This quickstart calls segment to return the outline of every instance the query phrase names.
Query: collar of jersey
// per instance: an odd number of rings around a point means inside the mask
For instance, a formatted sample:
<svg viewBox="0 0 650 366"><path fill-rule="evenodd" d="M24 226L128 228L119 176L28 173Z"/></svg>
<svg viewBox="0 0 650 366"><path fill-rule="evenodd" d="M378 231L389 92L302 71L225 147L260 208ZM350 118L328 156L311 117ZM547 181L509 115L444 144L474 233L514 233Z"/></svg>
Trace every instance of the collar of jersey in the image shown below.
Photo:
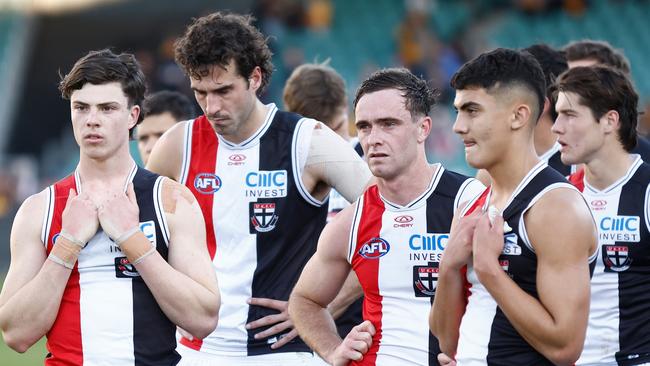
<svg viewBox="0 0 650 366"><path fill-rule="evenodd" d="M435 189L444 171L444 167L438 163L432 165L437 167L436 171L433 175L429 184L424 192L419 196L413 200L409 203L403 206L398 204L393 203L388 200L379 193L380 198L384 202L386 210L391 211L401 211L410 210L418 208L423 205Z"/></svg>
<svg viewBox="0 0 650 366"><path fill-rule="evenodd" d="M586 190L587 189L593 194L607 194L616 189L624 184L634 175L636 171L643 162L639 154L630 154L631 157L633 157L633 161L627 171L625 175L620 178L608 187L602 190L598 190L587 183L586 173L583 179Z"/></svg>
<svg viewBox="0 0 650 366"><path fill-rule="evenodd" d="M549 165L544 160L540 160L524 177L510 196L506 204L501 212L504 212L509 206L517 195L529 184L531 180L545 168ZM484 211L489 207L492 193L491 186L489 192L483 208Z"/></svg>
<svg viewBox="0 0 650 366"><path fill-rule="evenodd" d="M242 142L238 144L233 143L227 140L217 133L217 136L222 144L223 143L228 149L235 150L241 150L250 148L258 144L261 138L269 128L278 109L274 103L269 103L271 104L266 105L267 109L267 113L263 123L258 130L254 132L251 136Z"/></svg>
<svg viewBox="0 0 650 366"><path fill-rule="evenodd" d="M561 146L557 141L556 141L554 145L548 150L541 155L539 157L540 160L547 161L557 152L560 150Z"/></svg>
<svg viewBox="0 0 650 366"><path fill-rule="evenodd" d="M137 165L134 160L132 163L133 165L128 175L124 184L124 192L126 192L128 188L128 186L133 180L137 172ZM79 195L82 191L82 187L80 175L79 171L79 167L77 166L74 173L75 179L75 188L77 193L75 194Z"/></svg>

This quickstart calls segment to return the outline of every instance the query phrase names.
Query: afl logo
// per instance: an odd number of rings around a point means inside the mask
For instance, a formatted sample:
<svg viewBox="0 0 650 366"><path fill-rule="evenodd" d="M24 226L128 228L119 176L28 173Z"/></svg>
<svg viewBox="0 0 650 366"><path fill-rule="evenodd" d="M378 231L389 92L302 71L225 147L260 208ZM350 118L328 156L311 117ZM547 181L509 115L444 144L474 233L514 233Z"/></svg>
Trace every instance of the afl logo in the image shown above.
<svg viewBox="0 0 650 366"><path fill-rule="evenodd" d="M197 191L203 194L211 194L217 192L221 187L222 183L221 179L217 176L213 174L209 173L201 173L196 176L194 182L194 186Z"/></svg>
<svg viewBox="0 0 650 366"><path fill-rule="evenodd" d="M390 250L390 246L388 242L381 238L377 237L369 240L369 241L362 245L358 252L361 257L368 259L377 259L387 254Z"/></svg>
<svg viewBox="0 0 650 366"><path fill-rule="evenodd" d="M245 164L246 156L242 154L233 154L228 157L229 160L228 165L235 165L237 166Z"/></svg>
<svg viewBox="0 0 650 366"><path fill-rule="evenodd" d="M394 218L394 221L398 223L408 223L413 221L413 217L408 215L402 215Z"/></svg>
<svg viewBox="0 0 650 366"><path fill-rule="evenodd" d="M603 210L607 204L607 201L605 200L593 200L592 202L591 200L591 205L594 210Z"/></svg>

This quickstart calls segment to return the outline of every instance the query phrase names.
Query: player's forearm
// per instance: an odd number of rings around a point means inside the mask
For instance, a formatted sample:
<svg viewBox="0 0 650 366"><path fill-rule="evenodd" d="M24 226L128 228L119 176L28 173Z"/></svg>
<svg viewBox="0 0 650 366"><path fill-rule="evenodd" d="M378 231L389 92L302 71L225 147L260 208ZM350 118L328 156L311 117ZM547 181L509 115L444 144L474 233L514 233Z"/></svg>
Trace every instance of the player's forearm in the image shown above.
<svg viewBox="0 0 650 366"><path fill-rule="evenodd" d="M334 319L338 319L345 311L349 306L363 295L363 291L356 275L353 271L350 271L343 286L335 298L328 306L328 310Z"/></svg>
<svg viewBox="0 0 650 366"><path fill-rule="evenodd" d="M18 352L24 352L47 333L56 319L62 298L71 270L51 261L46 260L39 273L29 282L6 301L0 308L0 325L5 343L10 347Z"/></svg>
<svg viewBox="0 0 650 366"><path fill-rule="evenodd" d="M186 330L197 338L204 338L214 330L217 324L220 304L220 295L217 287L205 286L170 266L159 254L155 253L135 266L163 311L173 323Z"/></svg>
<svg viewBox="0 0 650 366"><path fill-rule="evenodd" d="M456 268L446 268L441 264L438 282L436 288L436 293L429 317L430 330L438 339L441 349L444 353L453 357L456 353L457 346L459 335L459 329L461 320L466 304L464 299L463 288L464 281L460 270Z"/></svg>
<svg viewBox="0 0 650 366"><path fill-rule="evenodd" d="M289 314L301 338L316 352L324 359L329 361L331 354L342 341L337 332L335 324L329 311L318 304L299 294L292 293L289 302Z"/></svg>
<svg viewBox="0 0 650 366"><path fill-rule="evenodd" d="M543 305L540 300L528 294L515 283L500 267L496 266L490 274L483 272L479 277L481 282L492 296L518 333L534 348L555 364L560 365L572 365L580 355L584 341L584 327L578 327L576 322L572 321L586 316L582 312L568 310L565 315L558 314L554 317ZM567 299L566 309L574 308L571 299Z"/></svg>

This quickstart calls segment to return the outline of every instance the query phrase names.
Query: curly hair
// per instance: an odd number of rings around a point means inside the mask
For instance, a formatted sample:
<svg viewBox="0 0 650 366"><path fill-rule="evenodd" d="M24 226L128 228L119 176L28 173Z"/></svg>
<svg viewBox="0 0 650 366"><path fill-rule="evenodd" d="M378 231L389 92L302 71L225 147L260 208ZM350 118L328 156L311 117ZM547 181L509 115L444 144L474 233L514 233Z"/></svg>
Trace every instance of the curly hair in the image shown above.
<svg viewBox="0 0 650 366"><path fill-rule="evenodd" d="M365 94L388 89L396 89L402 92L405 99L405 107L410 113L412 117L419 115L428 116L430 111L435 104L438 91L434 89L430 89L426 81L416 76L405 68L387 68L375 72L367 79L363 82L357 91L353 105L355 109L359 101Z"/></svg>
<svg viewBox="0 0 650 366"><path fill-rule="evenodd" d="M211 66L216 65L224 67L233 59L238 73L247 81L255 67L260 66L262 79L258 93L262 92L268 84L274 69L272 62L272 53L268 47L267 40L261 32L251 24L255 19L249 15L242 15L217 12L212 14L195 19L191 25L187 28L185 34L175 42L175 55L176 61L186 74L197 79L207 75Z"/></svg>

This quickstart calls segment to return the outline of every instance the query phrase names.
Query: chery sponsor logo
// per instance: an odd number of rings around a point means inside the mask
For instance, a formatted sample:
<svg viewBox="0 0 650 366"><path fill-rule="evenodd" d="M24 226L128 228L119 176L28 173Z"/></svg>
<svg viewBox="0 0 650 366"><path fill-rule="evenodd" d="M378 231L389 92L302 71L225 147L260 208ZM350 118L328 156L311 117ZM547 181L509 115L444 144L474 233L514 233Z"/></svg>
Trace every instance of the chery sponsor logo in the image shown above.
<svg viewBox="0 0 650 366"><path fill-rule="evenodd" d="M413 221L413 217L408 215L402 215L394 218L394 222L396 222L392 225L396 228L400 228L411 227L413 226L412 221Z"/></svg>
<svg viewBox="0 0 650 366"><path fill-rule="evenodd" d="M229 160L228 163L229 166L240 166L245 164L246 156L242 154L233 154L228 157Z"/></svg>
<svg viewBox="0 0 650 366"><path fill-rule="evenodd" d="M607 205L607 201L605 200L598 199L596 200L592 200L590 203L592 210L603 210L605 209Z"/></svg>

